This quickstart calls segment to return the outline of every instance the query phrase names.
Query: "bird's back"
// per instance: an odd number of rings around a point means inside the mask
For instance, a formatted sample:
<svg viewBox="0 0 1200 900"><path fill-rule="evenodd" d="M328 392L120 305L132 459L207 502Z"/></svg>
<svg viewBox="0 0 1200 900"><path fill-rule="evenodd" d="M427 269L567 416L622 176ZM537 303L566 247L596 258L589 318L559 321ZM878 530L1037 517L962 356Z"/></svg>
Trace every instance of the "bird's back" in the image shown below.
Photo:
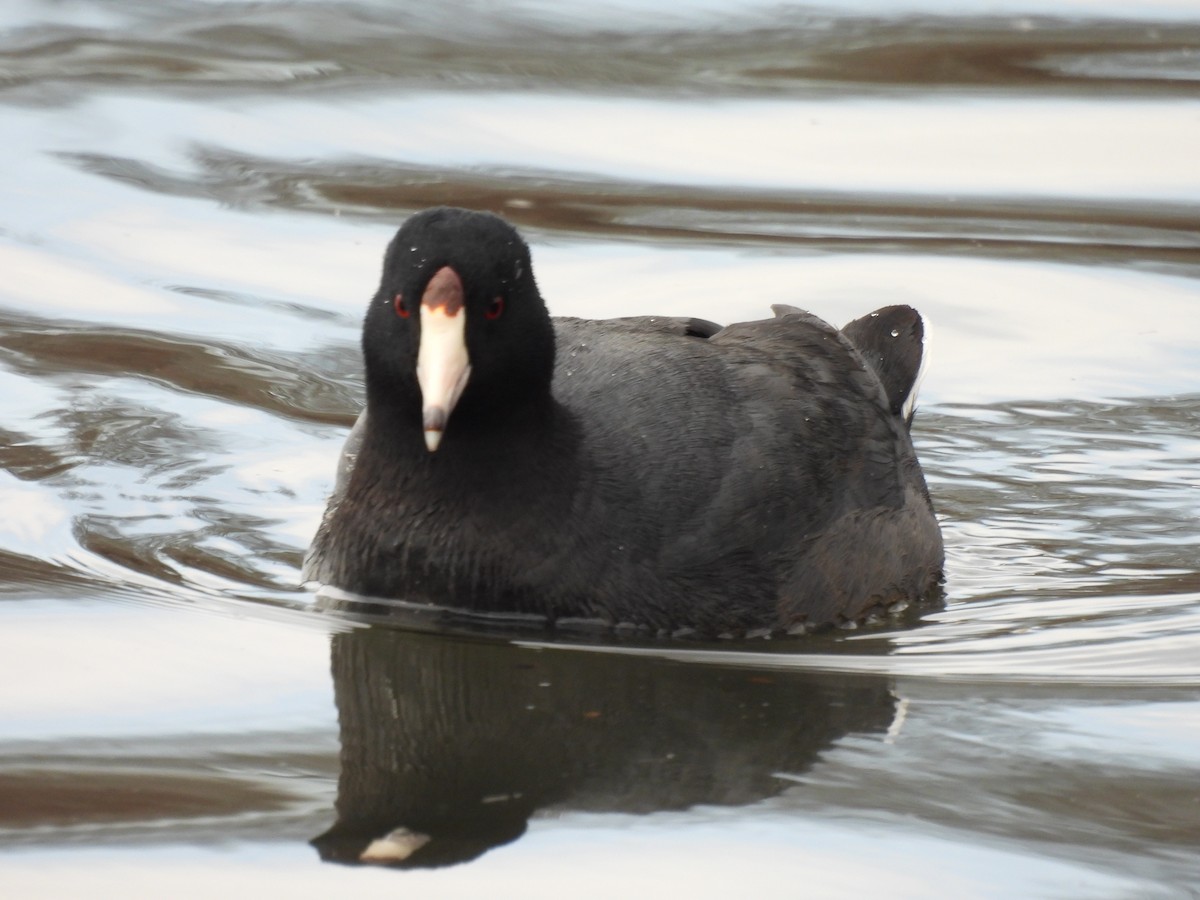
<svg viewBox="0 0 1200 900"><path fill-rule="evenodd" d="M609 583L608 612L650 599L649 608L663 607L663 627L670 629L691 617L718 631L739 631L764 622L823 622L855 618L873 605L914 598L941 566L940 542L904 420L893 414L878 376L836 328L797 310L774 319L729 326L706 339L681 333L662 320L604 321L557 319L559 352L554 397L573 415L581 430L578 491L566 532L576 532L580 555L601 564L588 573L593 584ZM883 559L893 551L929 560L921 573L910 575Z"/></svg>

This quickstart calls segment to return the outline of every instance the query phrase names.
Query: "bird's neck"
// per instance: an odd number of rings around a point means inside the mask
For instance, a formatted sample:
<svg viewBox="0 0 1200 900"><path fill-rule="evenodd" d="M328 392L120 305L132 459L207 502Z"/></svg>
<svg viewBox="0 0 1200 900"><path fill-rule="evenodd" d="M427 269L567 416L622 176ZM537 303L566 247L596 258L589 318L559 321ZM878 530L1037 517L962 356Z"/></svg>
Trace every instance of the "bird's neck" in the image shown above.
<svg viewBox="0 0 1200 900"><path fill-rule="evenodd" d="M379 460L394 460L397 465L406 467L433 464L439 469L480 467L494 469L502 463L507 466L526 465L554 453L568 415L554 400L549 391L520 396L473 394L467 390L450 416L438 451L430 452L425 445L419 398L368 396L369 431L365 438L362 452Z"/></svg>

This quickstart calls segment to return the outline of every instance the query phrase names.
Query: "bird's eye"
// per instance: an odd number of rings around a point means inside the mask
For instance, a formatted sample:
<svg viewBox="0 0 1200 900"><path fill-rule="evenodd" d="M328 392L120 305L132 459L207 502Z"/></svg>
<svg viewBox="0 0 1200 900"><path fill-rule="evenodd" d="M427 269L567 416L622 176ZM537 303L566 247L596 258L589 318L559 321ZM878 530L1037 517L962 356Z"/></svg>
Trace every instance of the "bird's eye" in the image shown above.
<svg viewBox="0 0 1200 900"><path fill-rule="evenodd" d="M397 294L394 299L394 308L397 315L402 318L408 318L410 315L410 311L406 303L402 294Z"/></svg>
<svg viewBox="0 0 1200 900"><path fill-rule="evenodd" d="M485 318L489 320L496 320L503 314L505 307L504 298L497 296L491 302L485 311Z"/></svg>

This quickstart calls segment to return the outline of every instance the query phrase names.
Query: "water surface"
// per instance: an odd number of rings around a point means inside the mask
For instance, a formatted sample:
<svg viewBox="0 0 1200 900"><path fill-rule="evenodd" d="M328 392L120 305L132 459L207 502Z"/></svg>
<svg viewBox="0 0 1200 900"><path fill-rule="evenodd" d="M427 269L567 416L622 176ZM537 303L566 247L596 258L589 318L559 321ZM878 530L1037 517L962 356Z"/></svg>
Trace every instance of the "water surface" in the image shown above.
<svg viewBox="0 0 1200 900"><path fill-rule="evenodd" d="M24 2L0 11L0 398L0 882L12 896L280 894L603 896L664 883L703 896L873 895L1187 897L1200 880L1200 247L1200 14L1190 2L858 3L829 8L717 0L696 4L400 4L367 2ZM729 323L792 302L840 324L887 303L913 303L932 321L934 348L914 431L948 544L946 602L855 631L733 646L603 644L551 635L433 636L323 615L299 584L299 563L332 482L334 458L362 399L357 327L389 235L409 212L441 202L497 210L527 233L544 296L563 315L688 314ZM353 865L371 843L401 825L428 839L401 870Z"/></svg>

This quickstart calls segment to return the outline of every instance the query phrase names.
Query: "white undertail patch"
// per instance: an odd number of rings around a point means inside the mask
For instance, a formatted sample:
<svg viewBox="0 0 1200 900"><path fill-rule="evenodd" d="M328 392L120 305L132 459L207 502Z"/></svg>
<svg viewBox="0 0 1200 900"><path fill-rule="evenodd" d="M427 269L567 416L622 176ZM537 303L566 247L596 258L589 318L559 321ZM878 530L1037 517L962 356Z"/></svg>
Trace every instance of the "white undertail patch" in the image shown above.
<svg viewBox="0 0 1200 900"><path fill-rule="evenodd" d="M920 387L924 377L929 356L931 335L931 330L928 320L922 315L918 313L922 325L921 358L917 374L912 386L906 397L902 407L901 416L907 422L915 411Z"/></svg>

